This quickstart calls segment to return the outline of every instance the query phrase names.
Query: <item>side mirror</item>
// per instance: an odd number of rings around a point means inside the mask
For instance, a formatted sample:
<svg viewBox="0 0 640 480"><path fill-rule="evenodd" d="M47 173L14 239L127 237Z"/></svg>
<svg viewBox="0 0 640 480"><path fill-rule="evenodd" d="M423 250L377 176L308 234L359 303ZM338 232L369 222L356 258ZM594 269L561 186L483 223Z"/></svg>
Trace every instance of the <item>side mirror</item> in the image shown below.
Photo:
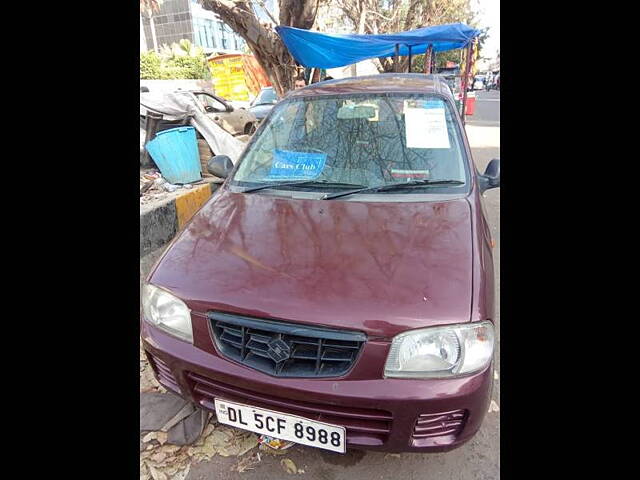
<svg viewBox="0 0 640 480"><path fill-rule="evenodd" d="M230 104L226 104L226 111L228 112L232 112L234 111L234 107Z"/></svg>
<svg viewBox="0 0 640 480"><path fill-rule="evenodd" d="M480 186L482 192L488 189L500 187L500 160L495 158L490 161L485 170L484 174L479 176Z"/></svg>
<svg viewBox="0 0 640 480"><path fill-rule="evenodd" d="M224 155L216 155L211 158L208 163L207 166L208 171L213 175L220 178L227 178L231 172L233 168L233 164L231 160L228 156Z"/></svg>

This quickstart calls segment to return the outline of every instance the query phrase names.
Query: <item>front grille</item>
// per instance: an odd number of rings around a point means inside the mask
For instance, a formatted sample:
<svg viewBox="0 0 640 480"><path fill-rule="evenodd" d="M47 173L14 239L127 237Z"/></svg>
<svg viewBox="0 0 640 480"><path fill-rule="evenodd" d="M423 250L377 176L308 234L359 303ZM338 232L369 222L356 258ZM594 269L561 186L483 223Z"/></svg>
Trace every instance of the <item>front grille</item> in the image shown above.
<svg viewBox="0 0 640 480"><path fill-rule="evenodd" d="M226 357L245 365L273 376L286 377L334 377L343 375L351 369L366 338L364 333L305 326L297 324L265 320L217 312L210 312L209 316L216 344L221 353Z"/></svg>
<svg viewBox="0 0 640 480"><path fill-rule="evenodd" d="M414 430L413 437L417 439L449 435L457 435L463 428L466 417L466 410L456 410L454 411L444 412L432 414L423 414L418 417Z"/></svg>
<svg viewBox="0 0 640 480"><path fill-rule="evenodd" d="M204 407L215 411L214 398L220 398L261 408L269 409L327 423L345 427L347 432L347 439L357 439L359 443L369 445L382 445L386 439L390 431L393 418L391 413L386 411L366 408L344 407L333 405L293 400L289 398L272 396L263 392L255 392L207 378L189 371L186 375L192 382L193 397Z"/></svg>
<svg viewBox="0 0 640 480"><path fill-rule="evenodd" d="M152 355L148 352L148 357L157 377L157 379L164 387L174 391L180 393L181 391L173 374L170 369L166 363L156 356Z"/></svg>

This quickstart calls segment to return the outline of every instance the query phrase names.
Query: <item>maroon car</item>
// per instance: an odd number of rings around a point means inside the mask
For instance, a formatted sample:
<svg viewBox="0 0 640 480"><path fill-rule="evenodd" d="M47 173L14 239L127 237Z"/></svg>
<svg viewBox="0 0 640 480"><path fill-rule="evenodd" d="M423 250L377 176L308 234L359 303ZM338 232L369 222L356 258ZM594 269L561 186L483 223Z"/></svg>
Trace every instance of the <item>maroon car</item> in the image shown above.
<svg viewBox="0 0 640 480"><path fill-rule="evenodd" d="M471 438L479 428L489 404L493 378L494 324L494 279L491 239L481 200L482 191L499 185L499 160L493 159L482 176L474 167L466 135L448 86L436 77L414 74L382 74L320 83L295 91L273 108L234 167L226 156L213 157L209 169L227 180L170 245L149 276L143 289L141 333L144 347L159 383L197 405L216 412L218 421L269 436L339 452L354 448L397 452L433 452L453 449Z"/></svg>

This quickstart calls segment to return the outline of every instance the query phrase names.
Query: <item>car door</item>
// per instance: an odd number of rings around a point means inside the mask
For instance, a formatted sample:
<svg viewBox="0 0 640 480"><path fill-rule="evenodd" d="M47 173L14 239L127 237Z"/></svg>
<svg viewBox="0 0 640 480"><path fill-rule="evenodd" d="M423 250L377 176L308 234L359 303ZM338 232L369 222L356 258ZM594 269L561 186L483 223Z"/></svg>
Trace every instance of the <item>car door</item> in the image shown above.
<svg viewBox="0 0 640 480"><path fill-rule="evenodd" d="M235 135L244 133L244 127L248 120L247 113L244 109L233 109L230 113L228 110L229 104L222 98L202 93L201 95L203 103L207 106L208 114L217 124L230 133Z"/></svg>
<svg viewBox="0 0 640 480"><path fill-rule="evenodd" d="M226 124L225 119L227 114L226 105L213 97L205 93L195 93L194 95L197 99L199 104L204 110L208 117L222 128L230 133L235 133L230 125Z"/></svg>

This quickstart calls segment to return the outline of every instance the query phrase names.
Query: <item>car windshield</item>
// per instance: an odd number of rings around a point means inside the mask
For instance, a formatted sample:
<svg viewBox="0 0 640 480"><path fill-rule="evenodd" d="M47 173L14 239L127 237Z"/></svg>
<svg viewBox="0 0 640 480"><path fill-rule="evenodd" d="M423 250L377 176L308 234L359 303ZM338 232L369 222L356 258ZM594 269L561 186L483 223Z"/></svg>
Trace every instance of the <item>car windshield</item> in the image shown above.
<svg viewBox="0 0 640 480"><path fill-rule="evenodd" d="M436 184L420 183L409 188L383 190L375 194L386 195L436 191L440 193L459 193L466 189L468 174L461 139L449 105L440 97L422 94L343 94L312 97L293 98L277 105L260 133L249 146L230 184L247 187L283 183L282 188L293 190L333 190L358 186L377 186L416 180L450 180L462 183ZM291 185L292 181L309 181L299 185Z"/></svg>
<svg viewBox="0 0 640 480"><path fill-rule="evenodd" d="M274 89L270 88L271 89L265 89L260 92L256 98L253 104L255 106L265 104L273 104L277 102L277 97L275 93Z"/></svg>

